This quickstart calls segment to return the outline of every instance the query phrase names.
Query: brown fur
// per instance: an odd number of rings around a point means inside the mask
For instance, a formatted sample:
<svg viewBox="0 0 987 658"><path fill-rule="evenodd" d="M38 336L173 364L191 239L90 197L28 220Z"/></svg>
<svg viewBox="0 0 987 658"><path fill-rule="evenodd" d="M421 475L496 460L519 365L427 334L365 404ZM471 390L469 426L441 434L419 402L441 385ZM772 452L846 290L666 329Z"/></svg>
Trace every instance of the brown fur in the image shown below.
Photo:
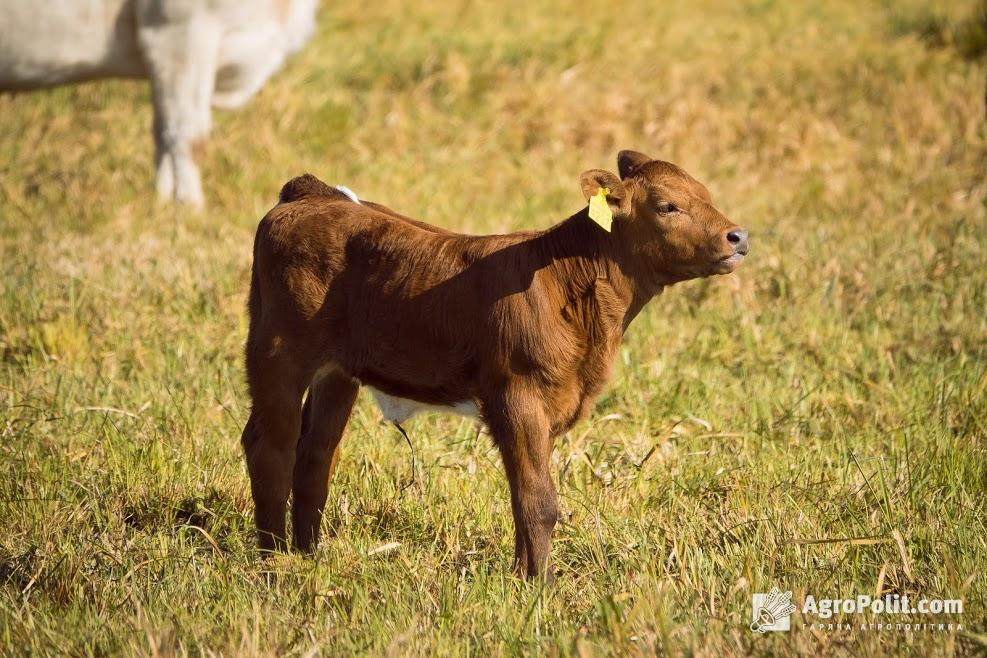
<svg viewBox="0 0 987 658"><path fill-rule="evenodd" d="M545 573L558 499L549 471L554 438L586 414L606 381L623 332L645 303L667 286L682 280L732 271L746 252L746 234L713 207L707 189L675 165L624 150L617 159L621 177L599 169L583 173L580 184L587 199L605 185L615 220L610 234L589 219L586 208L547 230L488 236L465 236L420 223L374 203L355 203L309 174L286 183L279 203L260 223L255 241L246 361L252 411L242 436L251 481L260 545L265 550L285 548L285 505L293 490L293 534L295 545L306 552L316 545L329 478L338 456L338 447L360 383L368 384L388 394L440 406L474 400L500 451L510 484L515 530L516 569L530 576Z"/></svg>

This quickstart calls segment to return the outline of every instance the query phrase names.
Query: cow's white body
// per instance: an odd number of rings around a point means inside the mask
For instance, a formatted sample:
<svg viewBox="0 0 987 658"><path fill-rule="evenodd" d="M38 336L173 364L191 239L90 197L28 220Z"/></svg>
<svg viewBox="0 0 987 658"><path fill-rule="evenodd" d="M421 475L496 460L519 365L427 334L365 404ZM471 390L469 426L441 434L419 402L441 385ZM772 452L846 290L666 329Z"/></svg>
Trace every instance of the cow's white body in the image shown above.
<svg viewBox="0 0 987 658"><path fill-rule="evenodd" d="M0 90L29 89L107 77L150 78L154 98L157 186L160 196L200 205L203 198L198 171L191 154L192 143L209 133L211 106L230 108L244 104L281 65L288 55L298 50L313 32L316 0L0 0Z"/></svg>

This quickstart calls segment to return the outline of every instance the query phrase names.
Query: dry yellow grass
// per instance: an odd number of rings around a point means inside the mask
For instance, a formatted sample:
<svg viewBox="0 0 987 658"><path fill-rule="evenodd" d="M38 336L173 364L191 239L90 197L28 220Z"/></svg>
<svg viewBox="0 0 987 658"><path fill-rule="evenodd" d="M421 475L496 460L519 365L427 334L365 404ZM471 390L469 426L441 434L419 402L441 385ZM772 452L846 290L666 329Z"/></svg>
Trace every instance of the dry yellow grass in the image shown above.
<svg viewBox="0 0 987 658"><path fill-rule="evenodd" d="M984 58L961 40L977 2L700 2L383 2L326 2L316 38L242 112L218 114L201 162L209 209L199 214L153 203L149 93L142 83L110 82L0 98L0 592L0 654L274 655L595 653L889 655L974 653L987 647L985 603L987 454L987 142ZM419 461L417 486L399 492L410 473L408 449L363 396L351 421L327 515L337 533L311 561L293 555L262 563L253 555L249 495L237 439L246 415L240 360L253 229L287 178L304 171L441 226L473 232L545 227L580 208L577 175L591 166L612 168L619 148L634 148L678 163L707 183L724 212L752 229L752 255L736 275L677 286L655 301L633 325L612 387L589 420L558 442L556 471L565 515L554 544L560 582L548 591L509 578L510 516L504 479L490 442L467 421L431 415L410 423ZM817 596L889 593L964 599L963 632L865 631L802 630L816 618L796 612L791 632L756 636L748 630L750 596L774 585Z"/></svg>

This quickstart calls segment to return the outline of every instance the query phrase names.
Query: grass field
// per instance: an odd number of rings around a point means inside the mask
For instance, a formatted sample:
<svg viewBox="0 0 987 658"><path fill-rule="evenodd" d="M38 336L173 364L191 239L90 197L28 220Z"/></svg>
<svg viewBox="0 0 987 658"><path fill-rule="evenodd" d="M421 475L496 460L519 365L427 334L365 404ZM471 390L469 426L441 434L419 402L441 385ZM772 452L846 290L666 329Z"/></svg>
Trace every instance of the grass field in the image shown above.
<svg viewBox="0 0 987 658"><path fill-rule="evenodd" d="M243 111L214 114L214 133L200 159L208 201L202 214L153 203L150 104L146 84L114 81L0 98L0 655L281 655L422 654L973 655L987 651L987 142L982 4L969 0L933 5L912 0L588 2L326 1L316 38ZM239 435L247 415L241 360L252 233L286 179L305 170L440 226L475 233L546 227L580 208L579 173L593 167L613 168L621 147L677 162L709 185L720 209L752 230L752 254L735 275L677 285L652 303L630 328L614 379L591 417L557 442L554 467L563 511L553 551L559 581L548 589L509 576L513 539L507 487L495 448L472 422L438 414L408 423L418 462L413 484L411 452L363 392L351 420L326 514L333 532L314 557L257 558ZM751 633L751 595L776 585L802 599L887 594L964 600L963 615L792 615L792 632ZM963 630L860 630L861 623L930 623L961 623ZM851 624L850 631L801 627L819 621Z"/></svg>

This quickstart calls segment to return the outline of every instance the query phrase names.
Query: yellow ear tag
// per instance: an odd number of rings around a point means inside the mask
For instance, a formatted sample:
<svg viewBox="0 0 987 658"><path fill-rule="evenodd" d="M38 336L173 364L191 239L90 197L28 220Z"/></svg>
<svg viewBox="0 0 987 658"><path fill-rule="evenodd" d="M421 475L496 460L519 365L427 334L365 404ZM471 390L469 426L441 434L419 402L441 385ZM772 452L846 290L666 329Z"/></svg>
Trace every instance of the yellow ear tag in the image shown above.
<svg viewBox="0 0 987 658"><path fill-rule="evenodd" d="M610 189L605 187L600 187L595 195L589 200L589 217L598 224L606 231L610 232L613 220L613 214L607 202L606 196L610 193Z"/></svg>

